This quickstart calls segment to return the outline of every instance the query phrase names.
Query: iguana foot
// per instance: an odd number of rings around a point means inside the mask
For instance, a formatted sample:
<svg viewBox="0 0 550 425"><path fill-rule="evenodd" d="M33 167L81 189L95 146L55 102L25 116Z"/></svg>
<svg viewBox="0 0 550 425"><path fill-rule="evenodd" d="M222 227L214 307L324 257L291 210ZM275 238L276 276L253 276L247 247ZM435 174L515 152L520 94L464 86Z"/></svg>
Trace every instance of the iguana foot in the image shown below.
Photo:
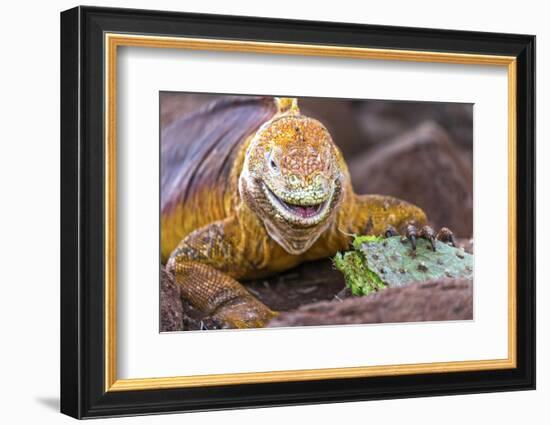
<svg viewBox="0 0 550 425"><path fill-rule="evenodd" d="M273 318L279 314L271 310L267 306L251 297L237 298L222 305L212 314L212 318L221 323L223 328L229 329L242 328L258 328L265 327L268 322Z"/></svg>
<svg viewBox="0 0 550 425"><path fill-rule="evenodd" d="M429 241L433 251L436 251L436 246L435 241L438 240L442 242L447 243L453 246L456 246L453 232L449 229L445 227L441 228L436 234L432 227L425 225L419 230L414 224L407 224L404 229L404 235L410 242L413 250L416 250L416 242L419 237ZM388 226L385 232L385 236L388 237L396 236L400 235L393 226Z"/></svg>

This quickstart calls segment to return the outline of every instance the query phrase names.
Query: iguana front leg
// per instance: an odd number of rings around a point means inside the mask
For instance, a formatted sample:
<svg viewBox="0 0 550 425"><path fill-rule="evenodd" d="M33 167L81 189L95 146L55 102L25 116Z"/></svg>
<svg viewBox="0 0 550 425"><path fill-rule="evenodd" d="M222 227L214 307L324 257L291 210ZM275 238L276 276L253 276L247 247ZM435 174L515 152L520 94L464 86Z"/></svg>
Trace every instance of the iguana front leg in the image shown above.
<svg viewBox="0 0 550 425"><path fill-rule="evenodd" d="M386 231L390 226L401 231L408 225L423 226L427 221L426 214L418 207L405 201L390 196L380 195L353 195L354 197L351 203L351 208L342 210L340 214L340 229L345 229L349 233L364 235L384 235Z"/></svg>
<svg viewBox="0 0 550 425"><path fill-rule="evenodd" d="M167 263L167 268L174 276L175 280L180 287L182 296L198 309L214 318L230 328L246 328L263 327L276 314L247 291L236 279L254 267L239 251L230 239L232 233L226 228L231 227L231 218L220 222L216 222L195 231L186 237L173 252Z"/></svg>
<svg viewBox="0 0 550 425"><path fill-rule="evenodd" d="M376 195L355 195L354 206L352 218L348 225L351 233L381 235L387 237L395 236L401 234L408 238L414 251L417 238L424 238L430 242L433 250L435 251L435 239L455 245L454 235L450 229L444 227L436 234L434 230L426 224L427 220L426 214L418 207L405 201L390 196Z"/></svg>

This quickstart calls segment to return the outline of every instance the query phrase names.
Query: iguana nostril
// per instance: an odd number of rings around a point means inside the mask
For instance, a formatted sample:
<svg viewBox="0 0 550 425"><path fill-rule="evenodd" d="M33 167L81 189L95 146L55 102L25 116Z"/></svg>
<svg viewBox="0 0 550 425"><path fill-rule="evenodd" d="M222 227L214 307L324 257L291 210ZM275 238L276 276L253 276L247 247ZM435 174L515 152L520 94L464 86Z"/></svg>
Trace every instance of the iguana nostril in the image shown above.
<svg viewBox="0 0 550 425"><path fill-rule="evenodd" d="M327 178L320 174L319 174L317 175L316 175L313 181L314 186L315 190L322 191L328 191L329 186L329 182Z"/></svg>
<svg viewBox="0 0 550 425"><path fill-rule="evenodd" d="M291 174L288 178L288 182L290 187L293 189L298 189L302 184L302 179L300 179L297 175L293 174Z"/></svg>

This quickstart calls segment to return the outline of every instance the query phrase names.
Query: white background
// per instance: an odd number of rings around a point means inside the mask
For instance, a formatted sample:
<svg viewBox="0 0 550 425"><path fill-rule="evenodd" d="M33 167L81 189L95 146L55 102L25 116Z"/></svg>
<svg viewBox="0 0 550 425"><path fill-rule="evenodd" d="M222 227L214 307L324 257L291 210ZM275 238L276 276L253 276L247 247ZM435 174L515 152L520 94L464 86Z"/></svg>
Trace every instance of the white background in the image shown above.
<svg viewBox="0 0 550 425"><path fill-rule="evenodd" d="M494 215L493 211L507 212L508 197L507 70L505 66L412 63L334 58L283 56L137 48L121 48L119 55L118 126L118 262L117 300L118 350L118 378L138 378L344 367L471 360L507 359L507 269L502 267L508 256L508 226L506 213ZM475 241L474 294L475 320L451 322L318 327L261 330L167 333L158 333L158 286L159 242L158 175L159 94L160 90L260 94L290 94L300 96L321 96L351 98L462 102L474 104L474 237ZM218 78L220 70L232 78ZM225 347L223 358L219 358L219 347Z"/></svg>
<svg viewBox="0 0 550 425"><path fill-rule="evenodd" d="M0 176L2 199L0 245L2 264L0 281L5 289L0 300L0 313L2 337L0 355L1 399L0 420L5 423L69 423L70 419L58 415L59 348L59 11L76 5L68 1L11 3L3 6L2 21L1 113ZM533 424L548 423L547 403L550 398L550 347L548 301L550 294L542 267L550 251L541 241L550 239L549 227L541 222L538 227L539 270L537 303L538 335L538 390L534 392L492 394L280 408L119 419L110 421L125 423L203 423L246 424L312 421L319 423L334 423L343 419L386 423L463 424L470 421L512 424L528 421ZM550 139L550 127L545 119L550 113L548 97L550 68L550 35L543 1L497 2L461 1L442 7L439 1L362 2L341 0L324 4L279 0L275 2L215 1L158 1L153 3L145 1L97 1L97 5L150 8L280 17L473 30L534 33L537 37L538 69L538 141ZM550 179L550 171L543 161L550 155L548 143L538 143L538 176L539 188ZM538 217L550 217L550 201L540 188L538 199Z"/></svg>

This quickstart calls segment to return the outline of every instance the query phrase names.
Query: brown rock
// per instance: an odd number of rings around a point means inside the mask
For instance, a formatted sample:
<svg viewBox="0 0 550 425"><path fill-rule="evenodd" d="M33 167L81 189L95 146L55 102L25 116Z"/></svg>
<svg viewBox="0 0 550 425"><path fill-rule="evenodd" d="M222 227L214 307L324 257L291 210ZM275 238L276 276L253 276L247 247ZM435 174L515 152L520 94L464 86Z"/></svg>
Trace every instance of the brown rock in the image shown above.
<svg viewBox="0 0 550 425"><path fill-rule="evenodd" d="M355 103L356 108L356 118L364 136L370 144L383 144L403 134L412 130L420 123L426 121L433 121L443 128L471 160L471 149L473 138L473 105L464 103L424 102L390 101L380 101L368 101Z"/></svg>
<svg viewBox="0 0 550 425"><path fill-rule="evenodd" d="M464 279L440 279L438 280L416 283L403 287L385 289L369 296L348 298L341 301L325 301L301 307L294 311L282 313L269 323L268 327L281 327L327 325L412 322L427 321L462 320L471 320L473 316L473 300L472 281Z"/></svg>
<svg viewBox="0 0 550 425"><path fill-rule="evenodd" d="M449 227L458 237L471 237L473 224L473 179L471 167L463 158L444 130L435 123L427 122L392 142L378 148L352 161L349 165L356 193L375 193L395 196L413 203L423 208L436 231L441 227Z"/></svg>
<svg viewBox="0 0 550 425"><path fill-rule="evenodd" d="M183 323L183 311L179 287L174 283L172 275L165 271L164 267L161 268L160 291L160 332L179 331L184 330Z"/></svg>

